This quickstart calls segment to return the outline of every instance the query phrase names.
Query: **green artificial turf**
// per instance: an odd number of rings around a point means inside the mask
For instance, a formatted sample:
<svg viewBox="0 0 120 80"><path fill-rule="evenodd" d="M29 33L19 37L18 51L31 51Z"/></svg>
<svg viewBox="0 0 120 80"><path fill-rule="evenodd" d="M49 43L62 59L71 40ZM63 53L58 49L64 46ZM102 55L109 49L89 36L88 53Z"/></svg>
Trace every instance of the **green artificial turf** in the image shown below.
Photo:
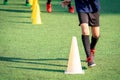
<svg viewBox="0 0 120 80"><path fill-rule="evenodd" d="M119 32L120 28L120 12L119 5L120 7L119 0L104 1L106 0L101 0L101 15L100 19L101 29L101 35L96 49L97 49L95 60L97 66L93 68L89 68L87 67L84 49L81 40L81 30L79 26L78 25L78 19L76 11L74 14L69 13L67 8L62 8L60 5L60 1L54 0L52 1L53 7L53 12L51 13L47 13L45 8L46 0L39 0L41 12L41 16L42 24L38 25L33 25L32 22L31 18L32 12L30 8L31 7L25 6L25 0L10 0L8 1L8 5L3 5L3 1L1 0L0 3L0 80L119 80L120 78L120 63L119 65L120 60L119 55L120 57L120 36ZM71 44L72 36L76 36L77 38L80 55L82 67L85 72L85 74L81 74L71 75L64 74L64 72L67 68L67 64L69 56ZM73 0L72 5L74 5L74 1Z"/></svg>

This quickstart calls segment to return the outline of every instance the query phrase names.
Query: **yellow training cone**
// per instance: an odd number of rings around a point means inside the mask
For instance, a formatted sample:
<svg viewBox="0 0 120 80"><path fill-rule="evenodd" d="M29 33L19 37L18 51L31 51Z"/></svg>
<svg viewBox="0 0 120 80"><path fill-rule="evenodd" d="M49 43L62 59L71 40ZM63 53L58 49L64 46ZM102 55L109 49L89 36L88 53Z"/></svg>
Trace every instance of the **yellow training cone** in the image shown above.
<svg viewBox="0 0 120 80"><path fill-rule="evenodd" d="M37 0L33 0L33 4L31 8L32 10L32 17L30 18L34 18L35 12L36 14L36 8L38 7L36 7L38 3L37 4Z"/></svg>
<svg viewBox="0 0 120 80"><path fill-rule="evenodd" d="M31 7L32 11L35 5L36 0L33 0L33 2Z"/></svg>
<svg viewBox="0 0 120 80"><path fill-rule="evenodd" d="M30 5L33 5L33 0L29 0Z"/></svg>
<svg viewBox="0 0 120 80"><path fill-rule="evenodd" d="M41 24L42 22L41 21L40 10L39 5L37 1L37 0L36 1L33 8L32 16L32 20L33 20L32 24Z"/></svg>
<svg viewBox="0 0 120 80"><path fill-rule="evenodd" d="M75 36L73 36L72 39L71 48L70 52L69 57L67 68L67 71L66 69L65 74L84 74L84 71L82 69L80 58L78 47L77 40Z"/></svg>

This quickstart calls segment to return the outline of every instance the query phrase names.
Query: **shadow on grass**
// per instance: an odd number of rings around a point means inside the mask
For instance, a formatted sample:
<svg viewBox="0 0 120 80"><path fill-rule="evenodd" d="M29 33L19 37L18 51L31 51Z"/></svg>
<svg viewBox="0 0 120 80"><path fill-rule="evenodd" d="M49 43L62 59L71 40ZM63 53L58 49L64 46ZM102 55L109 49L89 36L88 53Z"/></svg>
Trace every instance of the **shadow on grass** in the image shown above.
<svg viewBox="0 0 120 80"><path fill-rule="evenodd" d="M63 58L49 59L24 59L20 58L6 57L0 57L0 61L4 61L13 62L21 63L34 64L47 65L51 66L55 66L66 67L66 65L61 65L49 63L37 62L40 61L54 61L58 60L56 61L61 60L68 60ZM36 61L36 62L35 63L35 61Z"/></svg>
<svg viewBox="0 0 120 80"><path fill-rule="evenodd" d="M8 67L21 69L34 70L43 71L56 72L64 72L64 70L60 70L52 69L40 68L36 68L24 67L16 67L10 66Z"/></svg>
<svg viewBox="0 0 120 80"><path fill-rule="evenodd" d="M41 62L43 63L37 61L68 61L68 59L62 58L48 59L24 59L20 58L8 57L0 57L0 61L4 61L13 62L22 63L33 64L37 64L50 66L54 66L63 67L68 67L66 65L54 64L53 63L55 62L51 63L53 62L49 63L45 63ZM48 69L42 68L35 68L21 67L15 67L9 66L9 67L23 69L36 70L48 71L57 72L64 72L64 70ZM84 70L88 69L84 66L82 66L82 69ZM85 60L81 60L82 62ZM38 62L35 62L36 61Z"/></svg>
<svg viewBox="0 0 120 80"><path fill-rule="evenodd" d="M30 18L30 16L22 16L24 15L20 16L17 16L13 15L15 16L9 16L7 17L14 18L12 17L17 18Z"/></svg>
<svg viewBox="0 0 120 80"><path fill-rule="evenodd" d="M51 69L40 68L36 68L24 67L17 67L9 66L7 67L14 68L22 69L33 70L38 70L43 71L56 72L65 72L65 70L63 70ZM86 67L82 67L83 71L84 70L88 69Z"/></svg>
<svg viewBox="0 0 120 80"><path fill-rule="evenodd" d="M32 11L30 10L20 10L16 9L18 10L13 9L15 10L11 9L0 9L0 11L2 11L13 12L24 13L28 13Z"/></svg>
<svg viewBox="0 0 120 80"><path fill-rule="evenodd" d="M28 24L32 24L32 22L23 21L25 22L21 21L23 22L13 21L7 21L9 22L14 23L18 23L22 24L20 23Z"/></svg>

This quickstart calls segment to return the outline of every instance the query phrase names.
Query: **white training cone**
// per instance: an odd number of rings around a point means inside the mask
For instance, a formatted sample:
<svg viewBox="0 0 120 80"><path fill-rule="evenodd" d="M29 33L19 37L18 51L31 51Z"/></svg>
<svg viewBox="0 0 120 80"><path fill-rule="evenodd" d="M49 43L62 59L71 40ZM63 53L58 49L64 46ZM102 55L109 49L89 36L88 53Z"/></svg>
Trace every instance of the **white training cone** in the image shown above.
<svg viewBox="0 0 120 80"><path fill-rule="evenodd" d="M67 71L66 69L65 74L84 74L84 70L83 72L80 59L78 47L77 40L75 36L73 36L72 41L71 48L70 52L69 57L67 68Z"/></svg>

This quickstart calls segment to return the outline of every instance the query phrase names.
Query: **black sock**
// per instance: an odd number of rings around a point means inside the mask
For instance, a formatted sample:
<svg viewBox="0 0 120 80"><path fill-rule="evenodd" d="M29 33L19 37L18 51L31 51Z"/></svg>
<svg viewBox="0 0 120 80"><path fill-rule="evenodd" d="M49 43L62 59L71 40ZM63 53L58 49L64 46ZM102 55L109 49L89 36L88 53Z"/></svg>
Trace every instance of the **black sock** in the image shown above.
<svg viewBox="0 0 120 80"><path fill-rule="evenodd" d="M91 39L91 43L90 47L91 49L95 49L95 47L99 39L100 38L94 38L93 35Z"/></svg>
<svg viewBox="0 0 120 80"><path fill-rule="evenodd" d="M29 2L29 0L26 0L26 4L30 3Z"/></svg>
<svg viewBox="0 0 120 80"><path fill-rule="evenodd" d="M90 44L89 35L82 35L82 40L85 51L87 57L91 56L90 55Z"/></svg>
<svg viewBox="0 0 120 80"><path fill-rule="evenodd" d="M9 0L4 0L4 2L7 2Z"/></svg>
<svg viewBox="0 0 120 80"><path fill-rule="evenodd" d="M72 3L68 4L68 8L71 8L71 4Z"/></svg>
<svg viewBox="0 0 120 80"><path fill-rule="evenodd" d="M47 4L50 4L51 2L51 0L47 0Z"/></svg>

